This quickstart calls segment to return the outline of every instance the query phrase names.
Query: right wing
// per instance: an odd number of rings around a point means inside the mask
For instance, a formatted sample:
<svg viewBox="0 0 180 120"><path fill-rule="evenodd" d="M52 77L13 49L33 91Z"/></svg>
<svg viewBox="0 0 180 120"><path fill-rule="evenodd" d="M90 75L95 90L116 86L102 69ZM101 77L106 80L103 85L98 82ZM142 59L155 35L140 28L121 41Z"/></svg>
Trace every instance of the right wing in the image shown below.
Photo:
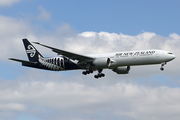
<svg viewBox="0 0 180 120"><path fill-rule="evenodd" d="M33 43L43 46L52 50L52 51L64 56L65 56L73 60L84 61L89 62L94 60L95 58L87 56L74 53L66 51L52 47L38 43L39 42L33 42Z"/></svg>

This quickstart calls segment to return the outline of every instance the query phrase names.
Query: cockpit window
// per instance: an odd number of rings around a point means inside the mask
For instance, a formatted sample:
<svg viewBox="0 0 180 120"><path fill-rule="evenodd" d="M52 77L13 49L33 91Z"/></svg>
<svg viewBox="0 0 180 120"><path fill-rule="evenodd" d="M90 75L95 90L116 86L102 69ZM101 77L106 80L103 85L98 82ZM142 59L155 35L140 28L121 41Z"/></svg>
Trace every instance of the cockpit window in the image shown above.
<svg viewBox="0 0 180 120"><path fill-rule="evenodd" d="M170 53L167 54L174 54L172 53L168 52Z"/></svg>

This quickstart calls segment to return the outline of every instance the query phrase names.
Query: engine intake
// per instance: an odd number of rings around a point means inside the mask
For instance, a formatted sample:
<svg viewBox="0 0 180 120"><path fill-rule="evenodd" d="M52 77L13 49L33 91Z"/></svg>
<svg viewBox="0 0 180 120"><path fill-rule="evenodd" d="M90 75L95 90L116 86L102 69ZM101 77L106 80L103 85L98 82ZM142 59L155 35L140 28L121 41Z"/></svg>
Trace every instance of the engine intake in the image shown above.
<svg viewBox="0 0 180 120"><path fill-rule="evenodd" d="M118 74L128 74L130 70L130 66L124 66L122 67L118 67L113 69L113 71L117 73Z"/></svg>
<svg viewBox="0 0 180 120"><path fill-rule="evenodd" d="M105 68L110 67L111 63L111 62L110 58L98 58L94 60L93 63L94 66L100 68Z"/></svg>

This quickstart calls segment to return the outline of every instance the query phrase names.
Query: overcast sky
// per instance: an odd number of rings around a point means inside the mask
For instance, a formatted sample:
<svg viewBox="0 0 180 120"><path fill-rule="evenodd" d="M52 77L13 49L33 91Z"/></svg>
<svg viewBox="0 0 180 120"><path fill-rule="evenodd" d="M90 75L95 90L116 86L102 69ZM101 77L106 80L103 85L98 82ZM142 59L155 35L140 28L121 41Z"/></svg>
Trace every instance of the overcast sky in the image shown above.
<svg viewBox="0 0 180 120"><path fill-rule="evenodd" d="M139 0L77 0L56 0L52 1L36 0L0 0L0 50L1 48L0 58L0 120L111 120L157 120L161 119L166 120L180 120L180 69L179 65L180 57L179 53L180 49L180 0L153 0L149 1ZM35 41L72 52L83 54L111 52L135 50L160 49L170 51L176 55L176 59L166 64L164 72L160 71L160 65L144 66L132 66L129 75L119 75L110 70L104 70L106 77L99 79L94 79L94 73L90 75L84 76L81 70L60 72L53 72L40 70L24 67L19 63L7 60L12 57L27 60L27 56L22 43L22 38L27 38L31 41ZM50 50L36 45L34 46L46 57L58 56Z"/></svg>

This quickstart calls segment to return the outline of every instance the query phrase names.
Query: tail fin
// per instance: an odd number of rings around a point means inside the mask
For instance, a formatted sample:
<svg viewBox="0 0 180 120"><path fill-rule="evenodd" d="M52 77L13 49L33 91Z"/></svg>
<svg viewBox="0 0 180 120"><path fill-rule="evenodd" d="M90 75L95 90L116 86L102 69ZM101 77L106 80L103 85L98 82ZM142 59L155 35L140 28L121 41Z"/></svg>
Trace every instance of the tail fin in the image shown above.
<svg viewBox="0 0 180 120"><path fill-rule="evenodd" d="M29 59L29 61L34 62L39 62L38 59L39 59L38 55L39 56L43 57L38 51L27 39L23 39L24 46L28 57Z"/></svg>

